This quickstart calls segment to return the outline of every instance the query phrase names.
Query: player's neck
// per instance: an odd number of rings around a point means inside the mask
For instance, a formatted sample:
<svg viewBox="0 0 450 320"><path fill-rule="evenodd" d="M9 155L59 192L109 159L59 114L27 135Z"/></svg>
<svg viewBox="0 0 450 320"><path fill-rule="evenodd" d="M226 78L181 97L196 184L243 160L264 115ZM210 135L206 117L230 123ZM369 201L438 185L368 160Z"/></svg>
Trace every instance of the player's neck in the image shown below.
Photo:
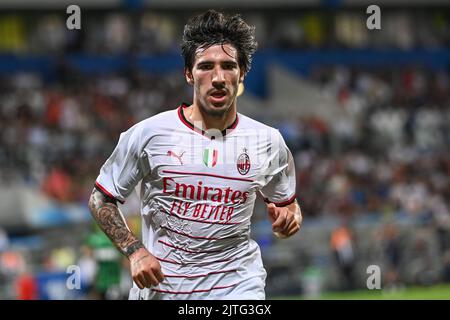
<svg viewBox="0 0 450 320"><path fill-rule="evenodd" d="M222 116L212 116L202 111L200 107L198 107L195 103L188 107L185 113L185 117L189 120L188 121L194 124L200 122L203 130L216 129L222 131L232 125L236 118L236 103L230 108L229 112L227 112Z"/></svg>

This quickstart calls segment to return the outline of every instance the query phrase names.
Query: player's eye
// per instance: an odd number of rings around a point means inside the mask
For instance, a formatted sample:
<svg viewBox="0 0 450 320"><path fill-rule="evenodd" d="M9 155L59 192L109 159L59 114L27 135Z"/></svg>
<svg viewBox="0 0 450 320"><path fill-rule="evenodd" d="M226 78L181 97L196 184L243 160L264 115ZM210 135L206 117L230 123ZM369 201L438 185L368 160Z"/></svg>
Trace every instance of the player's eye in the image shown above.
<svg viewBox="0 0 450 320"><path fill-rule="evenodd" d="M211 70L213 66L209 64L201 64L197 66L198 69L203 70Z"/></svg>
<svg viewBox="0 0 450 320"><path fill-rule="evenodd" d="M233 63L227 63L229 64L224 64L223 67L225 70L232 70L237 67L237 65Z"/></svg>

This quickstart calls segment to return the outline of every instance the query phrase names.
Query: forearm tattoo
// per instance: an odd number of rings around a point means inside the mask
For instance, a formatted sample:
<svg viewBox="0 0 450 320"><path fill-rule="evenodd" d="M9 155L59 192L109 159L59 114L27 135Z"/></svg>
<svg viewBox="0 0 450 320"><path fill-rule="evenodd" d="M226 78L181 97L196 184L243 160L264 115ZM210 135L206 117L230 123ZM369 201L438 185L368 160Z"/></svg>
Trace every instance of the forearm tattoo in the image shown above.
<svg viewBox="0 0 450 320"><path fill-rule="evenodd" d="M137 250L144 247L142 243L129 229L126 224L125 220L116 204L106 198L102 193L95 189L94 188L89 201L89 208L93 217L103 231L111 240L120 251L123 254L128 257Z"/></svg>

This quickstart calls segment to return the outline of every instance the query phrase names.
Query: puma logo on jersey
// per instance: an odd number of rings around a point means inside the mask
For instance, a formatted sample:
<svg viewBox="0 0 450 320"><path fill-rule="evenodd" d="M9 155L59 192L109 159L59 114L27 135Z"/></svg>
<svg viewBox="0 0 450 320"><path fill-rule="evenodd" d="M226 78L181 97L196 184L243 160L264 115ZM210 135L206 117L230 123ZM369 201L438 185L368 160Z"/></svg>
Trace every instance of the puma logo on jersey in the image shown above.
<svg viewBox="0 0 450 320"><path fill-rule="evenodd" d="M173 151L169 150L167 153L168 156L172 156L178 159L181 165L183 165L182 157L185 152L184 150L180 155L175 154Z"/></svg>

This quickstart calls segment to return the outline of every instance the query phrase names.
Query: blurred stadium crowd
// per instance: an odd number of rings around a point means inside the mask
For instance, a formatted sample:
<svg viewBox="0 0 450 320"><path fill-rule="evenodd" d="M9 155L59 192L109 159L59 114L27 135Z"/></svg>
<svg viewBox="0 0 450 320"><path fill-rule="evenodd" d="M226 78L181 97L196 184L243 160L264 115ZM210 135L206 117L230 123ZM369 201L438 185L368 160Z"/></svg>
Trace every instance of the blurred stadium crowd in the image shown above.
<svg viewBox="0 0 450 320"><path fill-rule="evenodd" d="M329 265L340 267L337 281L325 286L329 289L354 289L364 287L366 281L359 281L365 271L356 271L359 262L376 261L386 267L385 284L431 284L450 280L450 69L431 69L418 64L386 68L370 68L359 66L329 65L316 68L306 77L307 81L335 99L344 117L332 122L316 117L295 116L272 120L272 125L281 131L296 160L299 199L305 216L305 228L312 221L325 221L329 218L342 221L330 228L325 222L327 257L335 253L336 260L327 260ZM164 74L153 74L133 68L125 72L88 75L64 65L66 53L81 52L91 54L164 54L176 51L183 19L175 15L144 14L135 20L133 14L110 13L106 15L88 15L80 32L68 32L62 19L53 14L24 17L16 15L0 16L0 53L52 54L61 62L54 78L50 80L38 72L0 73L0 179L4 185L24 184L41 191L58 203L71 203L85 206L100 167L115 146L120 133L138 121L191 100L191 91L183 79L181 70ZM350 11L336 14L313 13L294 16L249 14L249 22L256 24L261 49L362 48L397 48L404 50L420 47L448 47L450 39L448 15L441 12L388 12L381 31L372 36L367 29L359 27L362 14ZM8 229L0 233L0 298L55 298L62 292L55 288L52 295L39 293L34 275L43 270L59 271L64 279L66 266L76 264L83 269L83 294L66 298L123 298L130 283L126 265L102 235L89 224L73 227L73 244L60 247L56 244L61 234L54 230L47 230L45 236L54 239L51 251L35 256L9 250ZM268 253L268 295L307 292L305 280L289 282L300 284L296 287L278 287L269 279L276 279L277 271ZM282 267L293 267L299 274L315 264L317 256L303 243L294 256L300 259ZM352 224L360 217L375 217L381 222L373 233L359 235ZM254 232L264 251L270 249L274 243ZM140 227L136 208L129 218L137 233ZM411 226L405 230L399 221L408 221ZM265 218L260 211L255 218L257 223ZM270 234L270 228L265 228L263 233Z"/></svg>
<svg viewBox="0 0 450 320"><path fill-rule="evenodd" d="M56 10L43 10L34 12L5 10L0 17L0 52L32 55L47 54L87 53L92 54L129 54L136 55L178 53L184 24L195 11L191 10L140 11L126 10L82 10L82 27L79 31L68 30L66 26L66 14ZM448 15L446 8L432 7L424 9L386 8L383 12L382 21L383 27L375 32L366 28L365 23L368 16L364 7L348 8L339 10L299 9L289 10L281 6L270 11L260 8L229 11L242 13L248 22L256 27L256 36L260 49L280 48L284 49L341 48L398 48L402 49L447 47L450 43Z"/></svg>

